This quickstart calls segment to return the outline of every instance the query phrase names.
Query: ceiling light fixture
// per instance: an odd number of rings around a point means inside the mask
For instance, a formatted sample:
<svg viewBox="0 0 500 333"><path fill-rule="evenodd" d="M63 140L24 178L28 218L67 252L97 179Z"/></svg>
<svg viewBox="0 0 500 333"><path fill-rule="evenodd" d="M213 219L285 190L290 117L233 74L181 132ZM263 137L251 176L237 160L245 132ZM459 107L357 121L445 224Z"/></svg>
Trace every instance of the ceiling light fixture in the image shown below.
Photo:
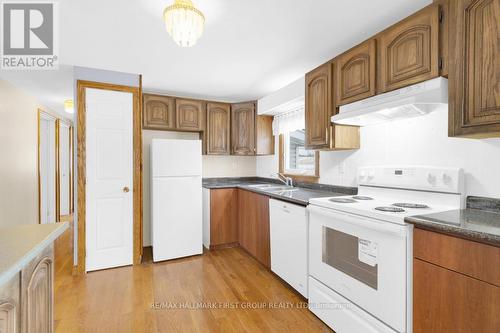
<svg viewBox="0 0 500 333"><path fill-rule="evenodd" d="M191 0L175 0L175 3L165 8L163 15L166 28L168 32L175 42L177 44L182 47L190 47L196 44L197 41L201 36L203 32L205 19L203 13L194 6Z"/></svg>
<svg viewBox="0 0 500 333"><path fill-rule="evenodd" d="M68 113L73 114L74 112L74 101L71 99L69 99L64 101L64 110Z"/></svg>

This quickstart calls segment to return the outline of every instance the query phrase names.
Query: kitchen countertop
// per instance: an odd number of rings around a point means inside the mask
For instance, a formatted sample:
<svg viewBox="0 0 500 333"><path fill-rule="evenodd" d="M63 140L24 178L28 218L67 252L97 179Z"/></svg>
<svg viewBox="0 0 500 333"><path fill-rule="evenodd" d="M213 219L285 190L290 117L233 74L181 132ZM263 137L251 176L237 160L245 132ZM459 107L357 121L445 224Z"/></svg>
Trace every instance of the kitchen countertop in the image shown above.
<svg viewBox="0 0 500 333"><path fill-rule="evenodd" d="M440 232L459 237L495 246L500 247L500 211L493 210L477 209L482 207L486 207L485 201L478 200L478 197L468 197L467 209L453 210L444 212L425 215L412 216L405 218L406 222L411 223L420 228ZM492 199L485 198L490 205Z"/></svg>
<svg viewBox="0 0 500 333"><path fill-rule="evenodd" d="M299 186L295 187L296 190L285 193L266 191L265 189L252 187L251 185L264 184L275 184L279 186L284 184L278 180L258 177L243 177L241 178L207 178L203 179L203 187L210 189L238 188L269 196L273 198L305 206L307 206L310 198L327 197L353 195L357 193L357 189L349 187L340 187L328 185L314 184L305 184L299 183Z"/></svg>
<svg viewBox="0 0 500 333"><path fill-rule="evenodd" d="M33 224L3 228L0 229L0 286L8 281L13 277L26 265L65 231L68 227L68 222L59 222L61 223L41 224Z"/></svg>

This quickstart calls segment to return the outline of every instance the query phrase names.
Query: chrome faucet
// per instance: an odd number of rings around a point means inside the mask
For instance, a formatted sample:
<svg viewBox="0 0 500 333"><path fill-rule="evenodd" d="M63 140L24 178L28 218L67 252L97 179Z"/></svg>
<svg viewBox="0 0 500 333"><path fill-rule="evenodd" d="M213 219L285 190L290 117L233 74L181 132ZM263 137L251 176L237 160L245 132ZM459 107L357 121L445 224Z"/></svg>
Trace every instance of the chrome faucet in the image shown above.
<svg viewBox="0 0 500 333"><path fill-rule="evenodd" d="M277 173L278 177L279 181L280 180L288 186L292 186L293 188L293 179L290 177L288 177L281 173Z"/></svg>

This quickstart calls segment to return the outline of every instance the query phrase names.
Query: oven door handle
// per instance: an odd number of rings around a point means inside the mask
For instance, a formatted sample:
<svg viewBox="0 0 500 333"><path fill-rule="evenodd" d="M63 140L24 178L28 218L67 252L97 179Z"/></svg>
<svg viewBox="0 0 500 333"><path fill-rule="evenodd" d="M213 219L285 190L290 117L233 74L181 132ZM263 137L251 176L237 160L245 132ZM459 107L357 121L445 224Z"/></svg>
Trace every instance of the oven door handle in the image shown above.
<svg viewBox="0 0 500 333"><path fill-rule="evenodd" d="M332 218L334 220L339 220L343 222L361 227L388 234L392 234L401 237L406 237L408 233L408 226L400 225L375 219L347 213L335 210L323 208L318 206L312 205L308 205L307 208L308 212L318 214Z"/></svg>

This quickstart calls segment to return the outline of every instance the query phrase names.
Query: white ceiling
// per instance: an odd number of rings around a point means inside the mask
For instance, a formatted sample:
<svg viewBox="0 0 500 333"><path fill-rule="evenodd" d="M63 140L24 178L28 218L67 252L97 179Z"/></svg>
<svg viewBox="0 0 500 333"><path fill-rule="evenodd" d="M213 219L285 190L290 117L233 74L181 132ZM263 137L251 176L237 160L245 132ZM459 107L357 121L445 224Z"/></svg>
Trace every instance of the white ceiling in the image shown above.
<svg viewBox="0 0 500 333"><path fill-rule="evenodd" d="M144 90L228 101L253 100L264 96L292 82L308 71L368 37L432 2L431 0L301 0L194 0L194 4L205 13L206 20L205 33L193 48L180 48L171 39L164 28L161 11L174 0L60 0L60 62L64 64L143 74ZM28 72L34 84L43 85L48 89L61 89L54 81L39 78L48 74ZM13 81L27 74L9 74Z"/></svg>

